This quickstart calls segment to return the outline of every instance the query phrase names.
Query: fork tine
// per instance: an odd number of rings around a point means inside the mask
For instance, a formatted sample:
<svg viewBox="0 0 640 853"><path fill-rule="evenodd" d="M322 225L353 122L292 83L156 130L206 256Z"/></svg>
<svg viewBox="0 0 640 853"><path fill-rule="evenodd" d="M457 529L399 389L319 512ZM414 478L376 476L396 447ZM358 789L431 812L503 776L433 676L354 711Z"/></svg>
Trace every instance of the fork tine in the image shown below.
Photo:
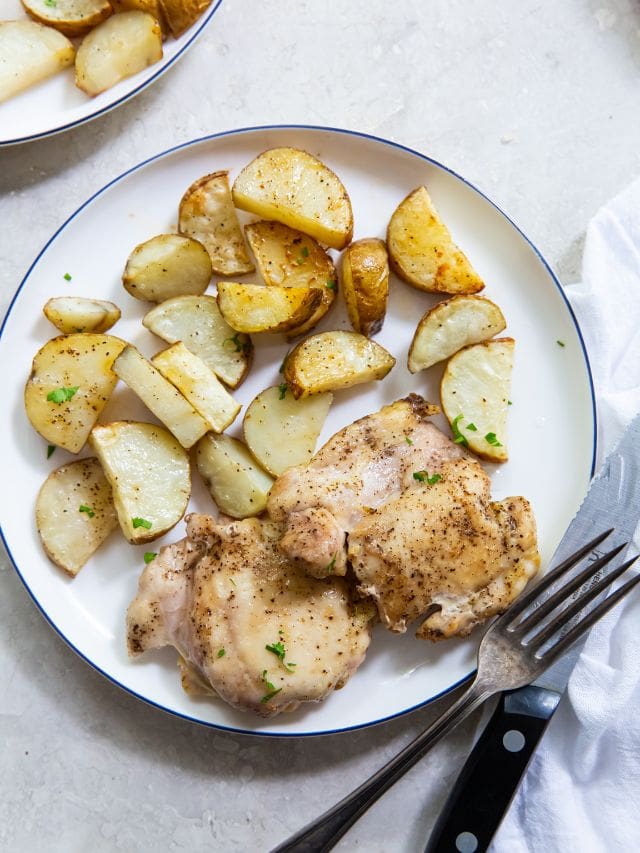
<svg viewBox="0 0 640 853"><path fill-rule="evenodd" d="M555 634L563 625L567 625L570 620L575 616L608 587L636 561L637 557L634 557L609 573L576 598L571 604L559 612L557 616L551 621L525 645L532 650L537 650ZM567 587L573 585L568 583Z"/></svg>
<svg viewBox="0 0 640 853"><path fill-rule="evenodd" d="M497 621L503 625L508 625L512 623L514 618L524 611L546 589L558 578L576 564L585 556L612 533L615 528L611 528L594 539L564 561L552 571L547 573L533 589L517 599Z"/></svg>
<svg viewBox="0 0 640 853"><path fill-rule="evenodd" d="M570 646L577 640L596 622L603 616L635 587L640 583L640 573L620 587L590 612L562 638L542 655L541 660L547 667Z"/></svg>
<svg viewBox="0 0 640 853"><path fill-rule="evenodd" d="M584 583L592 578L626 547L628 543L624 543L593 562L588 564L586 568L571 579L546 599L511 630L521 635L526 633L548 615L560 604L567 601L568 597L576 590L580 589Z"/></svg>

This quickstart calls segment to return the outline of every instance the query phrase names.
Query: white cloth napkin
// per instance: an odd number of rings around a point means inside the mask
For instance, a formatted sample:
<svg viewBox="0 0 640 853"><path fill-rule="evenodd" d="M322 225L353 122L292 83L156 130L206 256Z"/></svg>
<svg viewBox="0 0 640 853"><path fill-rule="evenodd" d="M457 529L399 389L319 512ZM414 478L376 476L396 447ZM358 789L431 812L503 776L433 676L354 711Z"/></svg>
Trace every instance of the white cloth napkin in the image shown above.
<svg viewBox="0 0 640 853"><path fill-rule="evenodd" d="M640 593L636 591L593 629L571 677L568 690L552 720L513 803L491 846L492 853L568 853L603 853L640 850ZM581 282L566 289L583 332L595 380L599 421L599 459L600 463L640 407L640 180L636 182L600 210L588 227ZM640 548L640 530L636 530L635 547Z"/></svg>

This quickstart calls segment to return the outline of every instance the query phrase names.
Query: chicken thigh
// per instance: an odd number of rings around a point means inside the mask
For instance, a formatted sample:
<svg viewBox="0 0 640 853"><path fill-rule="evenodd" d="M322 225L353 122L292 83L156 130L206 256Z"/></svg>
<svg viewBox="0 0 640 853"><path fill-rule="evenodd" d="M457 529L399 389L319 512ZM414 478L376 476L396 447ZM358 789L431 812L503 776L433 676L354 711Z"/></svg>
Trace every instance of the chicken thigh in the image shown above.
<svg viewBox="0 0 640 853"><path fill-rule="evenodd" d="M340 578L321 580L310 577L284 557L277 546L283 529L278 525L253 518L240 521L220 520L194 513L187 518L187 539L162 549L159 556L147 565L140 579L138 594L129 607L127 619L129 653L134 657L149 649L173 644L181 656L183 685L188 692L213 692L238 709L250 709L266 716L296 709L302 702L322 700L331 690L341 688L363 660L370 641L370 628L376 609L368 603L353 604L346 582Z"/></svg>

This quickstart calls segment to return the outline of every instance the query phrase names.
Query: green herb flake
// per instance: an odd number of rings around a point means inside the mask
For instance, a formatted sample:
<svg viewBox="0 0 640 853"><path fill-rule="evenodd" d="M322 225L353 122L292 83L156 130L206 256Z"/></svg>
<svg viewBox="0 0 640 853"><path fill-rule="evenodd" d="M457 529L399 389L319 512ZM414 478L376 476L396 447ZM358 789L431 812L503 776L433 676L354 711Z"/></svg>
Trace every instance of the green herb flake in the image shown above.
<svg viewBox="0 0 640 853"><path fill-rule="evenodd" d="M154 552L145 552L144 557L144 564L148 564L154 560L158 553Z"/></svg>
<svg viewBox="0 0 640 853"><path fill-rule="evenodd" d="M286 393L288 389L288 387L287 383L282 383L278 386L279 394L279 399L281 400L285 399Z"/></svg>
<svg viewBox="0 0 640 853"><path fill-rule="evenodd" d="M56 446L52 445L48 445L47 450L47 459L48 459L52 456L56 449Z"/></svg>
<svg viewBox="0 0 640 853"><path fill-rule="evenodd" d="M72 280L72 277L68 272L64 274L63 278L68 282ZM55 3L51 4L46 3L48 4L46 5L55 5Z"/></svg>
<svg viewBox="0 0 640 853"><path fill-rule="evenodd" d="M489 432L484 437L488 444L495 447L501 447L503 446L498 440L495 433Z"/></svg>
<svg viewBox="0 0 640 853"><path fill-rule="evenodd" d="M557 342L558 345L563 348L566 346L565 342L562 342L564 341L558 339Z"/></svg>
<svg viewBox="0 0 640 853"><path fill-rule="evenodd" d="M434 473L431 477L426 470L421 471L413 472L413 478L418 481L423 482L427 482L428 485L433 485L441 480L442 476L438 473Z"/></svg>
<svg viewBox="0 0 640 853"><path fill-rule="evenodd" d="M305 261L305 260L309 255L309 250L305 245L301 251L300 256L296 260L296 265L302 265Z"/></svg>
<svg viewBox="0 0 640 853"><path fill-rule="evenodd" d="M337 291L337 282L332 279L328 279L326 283L326 287L331 290L335 292Z"/></svg>
<svg viewBox="0 0 640 853"><path fill-rule="evenodd" d="M278 688L271 691L263 696L260 701L263 705L267 703L280 692L281 692L282 688Z"/></svg>
<svg viewBox="0 0 640 853"><path fill-rule="evenodd" d="M469 423L468 425L467 423L466 429L469 431L473 431L473 432L477 431L477 428L475 424L473 423Z"/></svg>
<svg viewBox="0 0 640 853"><path fill-rule="evenodd" d="M325 570L328 574L334 570L336 563L337 554L335 554L332 559L326 567Z"/></svg>
<svg viewBox="0 0 640 853"><path fill-rule="evenodd" d="M93 518L95 516L95 512L88 506L83 504L81 504L79 508L79 512L87 514L89 518Z"/></svg>
<svg viewBox="0 0 640 853"><path fill-rule="evenodd" d="M261 703L265 704L282 690L282 688L275 689L275 686L268 678L267 670L264 670L261 675L261 679L269 692L261 698Z"/></svg>
<svg viewBox="0 0 640 853"><path fill-rule="evenodd" d="M283 663L286 652L284 644L280 640L279 642L269 645L268 643L265 647L266 650L274 654Z"/></svg>
<svg viewBox="0 0 640 853"><path fill-rule="evenodd" d="M426 472L424 471L415 471L417 472L413 472L413 479L414 479L421 482L425 481L426 477Z"/></svg>
<svg viewBox="0 0 640 853"><path fill-rule="evenodd" d="M513 405L512 401L510 400L508 400L507 403L509 406Z"/></svg>
<svg viewBox="0 0 640 853"><path fill-rule="evenodd" d="M60 405L64 402L70 401L79 389L79 385L74 387L60 387L48 393L46 399L50 402Z"/></svg>
<svg viewBox="0 0 640 853"><path fill-rule="evenodd" d="M226 652L224 648L220 648L218 652L217 653L217 658L221 658L225 656Z"/></svg>
<svg viewBox="0 0 640 853"><path fill-rule="evenodd" d="M451 428L454 435L454 443L462 444L464 446L468 446L468 442L466 438L460 431L458 425L459 421L463 419L464 415L460 413L453 421L451 424Z"/></svg>
<svg viewBox="0 0 640 853"><path fill-rule="evenodd" d="M414 443L412 439L407 436L405 436L405 440L407 444L411 446Z"/></svg>
<svg viewBox="0 0 640 853"><path fill-rule="evenodd" d="M442 479L442 476L438 473L436 473L430 477L427 478L427 482L429 485L433 485L438 482Z"/></svg>
<svg viewBox="0 0 640 853"><path fill-rule="evenodd" d="M44 0L44 5L51 8L55 8L57 5L57 0Z"/></svg>
<svg viewBox="0 0 640 853"><path fill-rule="evenodd" d="M152 522L140 517L133 517L131 520L133 528L136 529L141 527L148 530L152 528Z"/></svg>

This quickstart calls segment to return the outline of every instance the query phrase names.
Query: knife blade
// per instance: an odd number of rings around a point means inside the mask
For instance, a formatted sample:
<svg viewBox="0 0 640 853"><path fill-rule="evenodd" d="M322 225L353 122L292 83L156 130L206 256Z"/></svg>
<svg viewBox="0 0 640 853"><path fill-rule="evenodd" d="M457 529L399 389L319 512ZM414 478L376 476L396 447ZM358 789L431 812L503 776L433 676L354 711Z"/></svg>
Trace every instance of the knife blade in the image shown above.
<svg viewBox="0 0 640 853"><path fill-rule="evenodd" d="M531 685L502 695L492 717L479 738L456 781L429 839L424 853L481 853L486 850L506 813L536 748L559 703L585 642L586 637L576 644ZM591 482L588 492L553 556L549 568L559 564L600 531L615 528L606 541L606 550L631 541L640 521L640 413L630 423L619 442ZM594 549L587 559L594 560L604 553ZM566 627L565 632L581 617L579 613ZM624 549L617 558L620 562L624 557Z"/></svg>

